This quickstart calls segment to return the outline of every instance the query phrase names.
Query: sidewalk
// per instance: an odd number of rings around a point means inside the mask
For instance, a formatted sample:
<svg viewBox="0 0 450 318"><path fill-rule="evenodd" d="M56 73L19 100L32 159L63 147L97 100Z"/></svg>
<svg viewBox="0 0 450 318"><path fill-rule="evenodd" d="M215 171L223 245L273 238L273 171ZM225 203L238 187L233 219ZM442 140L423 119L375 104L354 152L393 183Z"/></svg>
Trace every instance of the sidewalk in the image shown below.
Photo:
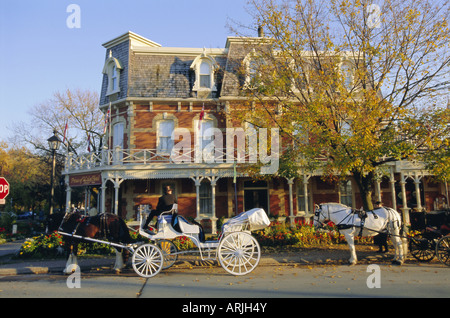
<svg viewBox="0 0 450 318"><path fill-rule="evenodd" d="M287 251L280 252L276 251L270 252L262 252L259 266L278 266L282 264L289 265L340 265L347 264L349 253L347 246L340 246L339 248L309 249L299 250L291 252ZM64 270L66 263L66 259L50 260L16 260L11 258L19 251L22 241L18 241L0 245L0 276L31 274L37 274L60 273ZM79 257L78 261L81 271L85 271L94 270L98 268L112 268L115 261L115 256L100 258L91 258ZM357 248L359 263L389 263L393 256L392 251L386 254L377 254L369 246L362 250ZM201 266L202 263L198 257L183 255L177 263L178 266Z"/></svg>

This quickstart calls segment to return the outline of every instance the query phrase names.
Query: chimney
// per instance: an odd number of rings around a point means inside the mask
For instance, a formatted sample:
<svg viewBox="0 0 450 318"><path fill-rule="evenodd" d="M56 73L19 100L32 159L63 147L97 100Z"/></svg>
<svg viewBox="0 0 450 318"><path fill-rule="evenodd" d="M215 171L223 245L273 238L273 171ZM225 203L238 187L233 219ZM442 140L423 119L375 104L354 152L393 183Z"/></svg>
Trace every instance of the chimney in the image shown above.
<svg viewBox="0 0 450 318"><path fill-rule="evenodd" d="M260 26L262 25L258 26L258 37L264 37L264 31L262 26Z"/></svg>

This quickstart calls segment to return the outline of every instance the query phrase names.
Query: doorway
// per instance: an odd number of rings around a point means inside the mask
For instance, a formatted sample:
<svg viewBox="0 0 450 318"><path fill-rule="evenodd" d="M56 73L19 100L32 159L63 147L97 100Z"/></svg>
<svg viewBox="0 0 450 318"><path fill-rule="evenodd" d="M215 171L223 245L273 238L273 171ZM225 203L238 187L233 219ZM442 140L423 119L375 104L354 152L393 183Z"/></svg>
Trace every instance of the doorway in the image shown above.
<svg viewBox="0 0 450 318"><path fill-rule="evenodd" d="M254 208L262 208L269 215L269 205L268 190L268 186L266 181L255 181L257 182L249 181L244 181L244 210L247 211Z"/></svg>

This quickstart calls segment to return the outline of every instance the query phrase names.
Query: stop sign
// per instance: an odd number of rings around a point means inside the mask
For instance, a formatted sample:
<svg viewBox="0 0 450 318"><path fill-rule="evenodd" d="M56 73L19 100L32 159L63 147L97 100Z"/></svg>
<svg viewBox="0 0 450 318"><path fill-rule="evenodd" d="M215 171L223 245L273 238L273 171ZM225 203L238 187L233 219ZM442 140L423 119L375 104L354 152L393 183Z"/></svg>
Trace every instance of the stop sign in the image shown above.
<svg viewBox="0 0 450 318"><path fill-rule="evenodd" d="M0 177L0 200L3 200L8 196L9 192L9 184L5 178L4 177Z"/></svg>

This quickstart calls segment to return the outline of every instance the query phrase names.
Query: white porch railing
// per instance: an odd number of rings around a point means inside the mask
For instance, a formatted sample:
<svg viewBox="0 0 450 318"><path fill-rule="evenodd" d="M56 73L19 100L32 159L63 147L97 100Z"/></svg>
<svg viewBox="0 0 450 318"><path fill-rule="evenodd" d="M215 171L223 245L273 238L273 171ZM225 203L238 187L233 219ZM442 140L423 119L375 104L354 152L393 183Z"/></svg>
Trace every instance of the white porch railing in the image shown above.
<svg viewBox="0 0 450 318"><path fill-rule="evenodd" d="M193 163L214 164L235 162L242 163L256 163L259 157L257 153L248 154L234 150L227 153L227 150L223 148L217 148L198 150L192 149L188 151L184 152L170 154L170 153L155 149L123 149L117 147L114 149L105 149L100 152L87 154L76 156L72 153L67 154L65 166L65 172L80 170L89 170L105 166L128 165L145 165L159 163L173 164L188 163Z"/></svg>

